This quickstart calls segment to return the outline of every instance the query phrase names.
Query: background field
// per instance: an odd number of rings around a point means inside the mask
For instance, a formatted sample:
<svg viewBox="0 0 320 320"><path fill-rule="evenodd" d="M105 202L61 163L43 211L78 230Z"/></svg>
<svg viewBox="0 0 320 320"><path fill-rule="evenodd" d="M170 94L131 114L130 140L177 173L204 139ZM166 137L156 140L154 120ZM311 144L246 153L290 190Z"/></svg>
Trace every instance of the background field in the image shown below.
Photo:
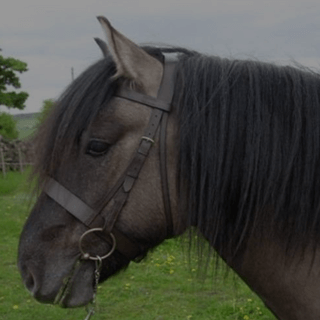
<svg viewBox="0 0 320 320"><path fill-rule="evenodd" d="M16 126L19 133L18 139L22 140L31 136L34 131L36 126L38 113L31 113L27 114L20 114L13 116L16 121Z"/></svg>
<svg viewBox="0 0 320 320"><path fill-rule="evenodd" d="M127 270L116 277L99 286L97 302L97 312L93 318L97 320L107 319L124 320L138 319L145 320L189 320L199 319L260 320L273 320L274 318L257 297L238 279L231 273L226 277L225 269L218 270L215 275L209 271L205 280L198 269L197 254L188 255L182 248L186 248L179 239L173 239L160 246L139 264L132 263ZM58 307L49 305L42 305L36 302L24 288L16 266L18 241L20 232L28 213L30 203L28 193L29 186L26 182L26 174L10 173L5 179L0 175L0 255L1 259L0 272L0 320L23 320L32 319L61 320L83 319L86 314L84 308L76 309L62 309Z"/></svg>

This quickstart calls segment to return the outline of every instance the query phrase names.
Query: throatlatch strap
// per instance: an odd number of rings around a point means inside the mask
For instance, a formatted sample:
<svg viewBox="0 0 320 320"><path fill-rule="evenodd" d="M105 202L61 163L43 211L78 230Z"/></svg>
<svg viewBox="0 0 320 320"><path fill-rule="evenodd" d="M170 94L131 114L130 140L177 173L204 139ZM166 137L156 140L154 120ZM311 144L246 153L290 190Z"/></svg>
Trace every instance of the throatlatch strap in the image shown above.
<svg viewBox="0 0 320 320"><path fill-rule="evenodd" d="M160 132L160 171L162 190L163 200L165 212L167 227L167 236L173 236L173 223L171 211L170 191L169 189L167 167L166 138L167 128L168 114L167 112L163 114ZM160 88L158 95L158 99L166 102L172 104L175 86L175 70L177 58L176 54L165 54L166 65L165 70Z"/></svg>
<svg viewBox="0 0 320 320"><path fill-rule="evenodd" d="M173 236L173 223L171 211L170 191L169 188L167 170L167 163L166 140L166 134L168 115L166 112L162 117L162 121L160 129L160 168L161 182L163 199L167 228L167 236Z"/></svg>

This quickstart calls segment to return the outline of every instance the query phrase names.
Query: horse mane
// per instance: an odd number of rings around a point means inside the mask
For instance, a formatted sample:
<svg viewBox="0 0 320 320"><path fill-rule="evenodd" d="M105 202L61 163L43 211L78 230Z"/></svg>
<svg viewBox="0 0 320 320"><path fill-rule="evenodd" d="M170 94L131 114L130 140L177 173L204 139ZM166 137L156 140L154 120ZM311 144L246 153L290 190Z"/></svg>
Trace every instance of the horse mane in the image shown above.
<svg viewBox="0 0 320 320"><path fill-rule="evenodd" d="M320 75L303 68L277 66L273 64L254 61L231 60L195 54L181 58L178 69L178 88L179 96L177 100L180 143L180 152L178 167L182 208L188 212L188 225L197 227L207 240L228 260L244 252L247 240L253 235L262 235L279 239L283 242L288 253L319 242L320 230Z"/></svg>
<svg viewBox="0 0 320 320"><path fill-rule="evenodd" d="M187 226L196 226L210 243L228 258L234 257L235 253L242 250L251 235L265 231L271 236L282 237L289 248L318 243L320 235L320 172L318 164L320 157L320 82L319 75L303 68L283 67L261 62L224 59L205 55L179 48L160 48L144 47L147 52L162 61L161 52L179 52L180 57L177 67L176 91L174 101L178 123L179 155L177 174L182 210L187 211ZM34 171L40 189L48 176L54 176L57 169L73 145L78 145L82 134L102 108L106 108L120 82L112 78L115 73L115 65L108 56L90 67L71 84L57 102L51 114L38 131L38 151Z"/></svg>

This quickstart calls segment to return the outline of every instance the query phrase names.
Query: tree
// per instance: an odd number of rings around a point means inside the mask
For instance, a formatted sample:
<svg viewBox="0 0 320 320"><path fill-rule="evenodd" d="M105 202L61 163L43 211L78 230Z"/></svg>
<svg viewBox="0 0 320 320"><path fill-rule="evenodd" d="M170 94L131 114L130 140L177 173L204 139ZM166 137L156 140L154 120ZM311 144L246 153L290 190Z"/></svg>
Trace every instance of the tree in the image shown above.
<svg viewBox="0 0 320 320"><path fill-rule="evenodd" d="M43 104L39 114L38 113L37 120L37 124L39 125L44 122L46 118L47 118L53 107L55 103L56 102L52 99L47 99L43 101Z"/></svg>
<svg viewBox="0 0 320 320"><path fill-rule="evenodd" d="M2 136L5 138L10 139L14 139L18 138L18 132L16 128L16 122L13 117L10 114L3 112L1 113L0 114L0 136Z"/></svg>
<svg viewBox="0 0 320 320"><path fill-rule="evenodd" d="M27 64L17 59L11 57L5 58L0 54L0 105L4 105L10 108L16 108L22 110L25 106L25 102L28 97L28 93L22 91L18 93L14 91L8 91L8 87L12 87L16 89L20 89L21 85L19 78L16 73L22 73L27 71Z"/></svg>

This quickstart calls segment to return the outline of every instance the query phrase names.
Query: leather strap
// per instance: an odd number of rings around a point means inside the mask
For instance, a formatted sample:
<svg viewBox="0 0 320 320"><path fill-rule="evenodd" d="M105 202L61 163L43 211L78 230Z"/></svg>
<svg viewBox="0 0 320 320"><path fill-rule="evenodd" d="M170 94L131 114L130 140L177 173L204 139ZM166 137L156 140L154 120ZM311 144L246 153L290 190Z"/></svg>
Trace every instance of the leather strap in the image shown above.
<svg viewBox="0 0 320 320"><path fill-rule="evenodd" d="M167 164L166 141L166 134L168 115L166 112L163 116L160 131L160 169L161 181L163 200L165 212L167 229L167 237L172 236L173 234L173 222L172 218L171 209L170 192L169 188L167 172Z"/></svg>
<svg viewBox="0 0 320 320"><path fill-rule="evenodd" d="M125 99L140 103L145 105L165 111L169 112L171 108L171 104L164 101L156 100L158 99L151 96L148 96L138 92L125 88L120 88L116 91L115 96L118 97L125 98Z"/></svg>
<svg viewBox="0 0 320 320"><path fill-rule="evenodd" d="M57 202L61 206L78 219L85 225L90 226L96 215L95 211L79 198L77 197L62 185L52 178L49 178L45 185L43 190L46 194Z"/></svg>
<svg viewBox="0 0 320 320"><path fill-rule="evenodd" d="M168 112L164 112L162 119L162 122L160 130L160 171L162 190L163 200L166 218L167 230L167 237L172 236L173 232L173 222L172 218L171 209L170 193L168 181L167 170L166 136L167 130ZM166 63L163 77L162 81L158 95L158 99L172 105L173 98L175 86L175 70L177 58L176 54L164 54Z"/></svg>

